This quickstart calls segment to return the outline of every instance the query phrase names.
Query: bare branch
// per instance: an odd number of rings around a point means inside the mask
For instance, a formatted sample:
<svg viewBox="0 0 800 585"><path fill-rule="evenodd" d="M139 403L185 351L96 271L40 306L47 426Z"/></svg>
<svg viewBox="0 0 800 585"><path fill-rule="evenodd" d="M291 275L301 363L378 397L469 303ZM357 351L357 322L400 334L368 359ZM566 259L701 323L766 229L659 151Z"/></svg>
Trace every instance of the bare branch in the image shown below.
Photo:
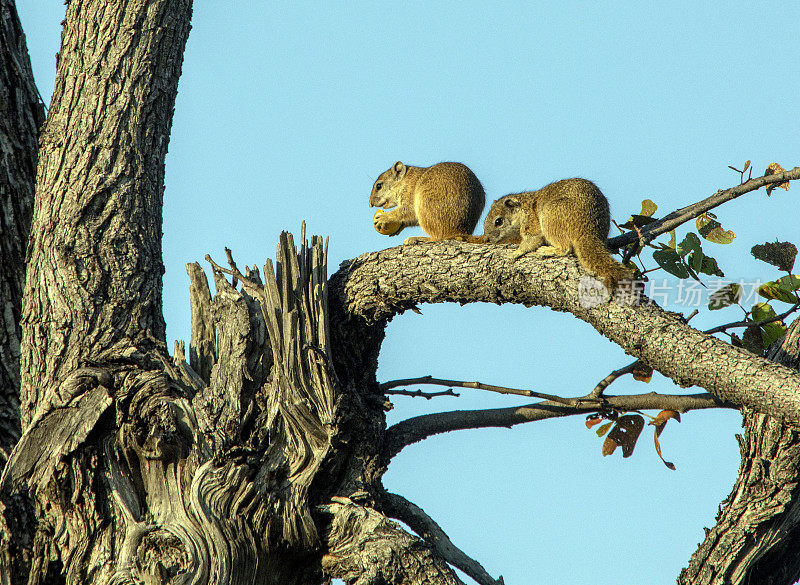
<svg viewBox="0 0 800 585"><path fill-rule="evenodd" d="M588 396L593 398L600 397L608 386L622 376L633 372L641 364L640 360L636 360L627 366L613 371L596 385L594 389L590 392Z"/></svg>
<svg viewBox="0 0 800 585"><path fill-rule="evenodd" d="M491 577L481 564L467 555L452 543L449 537L435 521L418 506L399 495L387 492L383 492L383 501L386 514L390 517L402 521L421 537L440 555L449 563L462 571L481 585L504 585L502 575L496 580Z"/></svg>
<svg viewBox="0 0 800 585"><path fill-rule="evenodd" d="M631 231L608 240L607 245L613 249L618 249L638 241L640 246L647 244L661 234L666 233L716 207L749 192L754 191L765 185L776 184L800 178L800 167L795 167L794 169L780 173L766 175L749 180L741 184L723 191L719 191L703 200L672 212L661 219L641 228L641 235Z"/></svg>
<svg viewBox="0 0 800 585"><path fill-rule="evenodd" d="M450 387L448 390L439 392L425 392L419 389L415 391L403 390L388 390L384 393L388 395L397 395L415 397L422 397L429 400L435 397L448 396L459 397L461 394L455 393Z"/></svg>
<svg viewBox="0 0 800 585"><path fill-rule="evenodd" d="M464 411L452 411L419 416L402 421L387 429L384 453L385 460L389 461L405 447L436 434L457 430L493 427L509 428L513 425L547 419L576 415L583 415L606 410L632 411L639 410L672 410L681 413L699 409L718 408L737 409L736 405L721 400L710 394L674 395L651 393L635 395L605 396L603 406L577 398L572 399L576 405L570 407L548 401L517 407Z"/></svg>
<svg viewBox="0 0 800 585"><path fill-rule="evenodd" d="M380 384L380 388L385 391L391 388L416 384L424 384L462 387L467 388L485 390L503 394L517 395L548 400L569 406L575 406L576 402L572 399L567 399L554 395L536 392L531 390L517 389L499 386L485 384L480 382L472 382L434 378L429 375L421 377L395 380Z"/></svg>

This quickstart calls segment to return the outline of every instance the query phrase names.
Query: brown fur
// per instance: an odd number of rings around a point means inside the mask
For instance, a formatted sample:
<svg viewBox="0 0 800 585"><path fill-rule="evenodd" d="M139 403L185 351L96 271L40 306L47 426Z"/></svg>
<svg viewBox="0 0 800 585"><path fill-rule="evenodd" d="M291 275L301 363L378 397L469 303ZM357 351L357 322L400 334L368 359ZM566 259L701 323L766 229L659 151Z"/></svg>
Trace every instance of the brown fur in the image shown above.
<svg viewBox="0 0 800 585"><path fill-rule="evenodd" d="M535 251L538 256L556 256L574 253L583 267L603 280L609 290L613 290L619 281L631 277L630 271L611 257L605 244L610 228L610 213L608 201L596 185L584 179L574 178L554 182L537 191L508 195L495 201L485 221L484 239L489 242L519 242L518 249L511 255L514 260L529 252Z"/></svg>
<svg viewBox="0 0 800 585"><path fill-rule="evenodd" d="M381 174L375 182L370 197L370 206L380 207L384 209L394 208L391 212L376 214L373 221L377 230L385 233L384 226L400 222L400 227L397 233L406 227L419 225L430 237L413 237L406 239L405 243L454 239L473 241L474 237L470 236L482 212L485 202L485 194L481 183L467 166L454 162L442 162L429 167L408 166L398 161L389 169Z"/></svg>

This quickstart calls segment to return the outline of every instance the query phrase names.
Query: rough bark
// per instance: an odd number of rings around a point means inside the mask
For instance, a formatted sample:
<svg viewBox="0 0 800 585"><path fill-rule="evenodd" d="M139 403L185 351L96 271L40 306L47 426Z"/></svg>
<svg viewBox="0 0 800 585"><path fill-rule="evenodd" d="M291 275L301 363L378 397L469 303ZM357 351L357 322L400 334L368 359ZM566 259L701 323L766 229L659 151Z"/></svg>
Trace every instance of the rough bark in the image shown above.
<svg viewBox="0 0 800 585"><path fill-rule="evenodd" d="M0 308L0 448L7 453L20 436L19 399L20 314L25 271L25 255L32 210L38 146L39 127L44 119L44 109L35 87L25 40L13 0L0 0L0 300L3 304Z"/></svg>
<svg viewBox="0 0 800 585"><path fill-rule="evenodd" d="M331 278L334 295L342 305L333 310L352 314L348 325L361 331L352 333L379 345L382 334L378 330L395 315L424 302L490 302L499 304L508 302L546 306L557 311L566 311L585 321L632 355L682 386L699 385L723 401L745 406L796 426L800 423L800 373L735 347L689 326L681 315L664 311L653 302L631 303L631 296L592 306L581 293L581 275L574 257L509 261L509 249L502 246L449 242L436 245L403 246L363 255L347 263Z"/></svg>
<svg viewBox="0 0 800 585"><path fill-rule="evenodd" d="M13 0L0 0L0 470L5 466L7 456L21 434L19 404L20 376L20 324L22 297L25 274L25 256L32 211L38 149L39 128L44 119L44 109L35 86L24 36ZM21 584L30 564L35 521L30 500L23 495L16 495L0 501L0 584Z"/></svg>
<svg viewBox="0 0 800 585"><path fill-rule="evenodd" d="M800 556L797 551L800 544L800 433L763 414L746 411L744 418L744 438L740 437L741 463L736 483L718 515L716 525L706 532L706 538L692 557L688 567L681 572L678 582L683 585L733 585L741 583L756 583L766 585L790 585L800 580ZM770 351L769 358L793 369L800 369L800 321L796 320L789 329L786 336Z"/></svg>
<svg viewBox="0 0 800 585"><path fill-rule="evenodd" d="M133 467L129 458L146 460L165 445L184 447L185 440L171 414L166 398L182 394L176 383L170 380L161 309L161 208L165 157L184 45L189 31L190 3L181 1L139 2L72 2L68 6L58 63L56 85L47 121L42 130L22 317L21 400L23 436L9 464L6 483L27 476L37 499L39 522L35 544L38 555L30 583L41 582L52 563L56 575L61 567L69 583L108 580L110 559L127 564L142 500L113 481L117 467ZM159 482L132 470L128 483L155 489ZM179 447L162 455L165 483ZM106 433L86 442L101 420Z"/></svg>

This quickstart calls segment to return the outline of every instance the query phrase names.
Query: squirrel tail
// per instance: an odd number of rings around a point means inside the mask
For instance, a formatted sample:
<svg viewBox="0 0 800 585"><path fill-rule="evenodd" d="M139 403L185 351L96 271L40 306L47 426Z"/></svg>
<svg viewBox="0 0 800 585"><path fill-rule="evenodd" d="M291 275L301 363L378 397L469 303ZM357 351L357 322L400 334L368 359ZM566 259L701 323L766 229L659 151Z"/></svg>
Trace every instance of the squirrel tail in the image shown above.
<svg viewBox="0 0 800 585"><path fill-rule="evenodd" d="M632 272L619 262L612 258L604 243L597 238L588 238L574 245L576 255L581 265L589 271L595 274L603 281L610 292L614 291L619 281L631 278Z"/></svg>

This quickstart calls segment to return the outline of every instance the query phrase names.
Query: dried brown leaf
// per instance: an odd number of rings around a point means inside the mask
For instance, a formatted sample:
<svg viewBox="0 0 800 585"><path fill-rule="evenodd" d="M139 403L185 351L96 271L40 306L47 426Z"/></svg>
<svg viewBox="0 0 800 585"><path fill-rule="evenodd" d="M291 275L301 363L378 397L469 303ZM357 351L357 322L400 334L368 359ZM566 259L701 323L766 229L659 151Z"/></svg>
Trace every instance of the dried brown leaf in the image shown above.
<svg viewBox="0 0 800 585"><path fill-rule="evenodd" d="M644 426L644 418L640 415L622 415L617 421L604 443L603 450L604 456L607 448L607 444L610 440L623 449L623 457L628 457L632 454L639 436ZM616 446L611 450L612 454Z"/></svg>
<svg viewBox="0 0 800 585"><path fill-rule="evenodd" d="M592 414L587 416L585 424L588 429L590 429L601 422L603 420L601 416L597 414Z"/></svg>

